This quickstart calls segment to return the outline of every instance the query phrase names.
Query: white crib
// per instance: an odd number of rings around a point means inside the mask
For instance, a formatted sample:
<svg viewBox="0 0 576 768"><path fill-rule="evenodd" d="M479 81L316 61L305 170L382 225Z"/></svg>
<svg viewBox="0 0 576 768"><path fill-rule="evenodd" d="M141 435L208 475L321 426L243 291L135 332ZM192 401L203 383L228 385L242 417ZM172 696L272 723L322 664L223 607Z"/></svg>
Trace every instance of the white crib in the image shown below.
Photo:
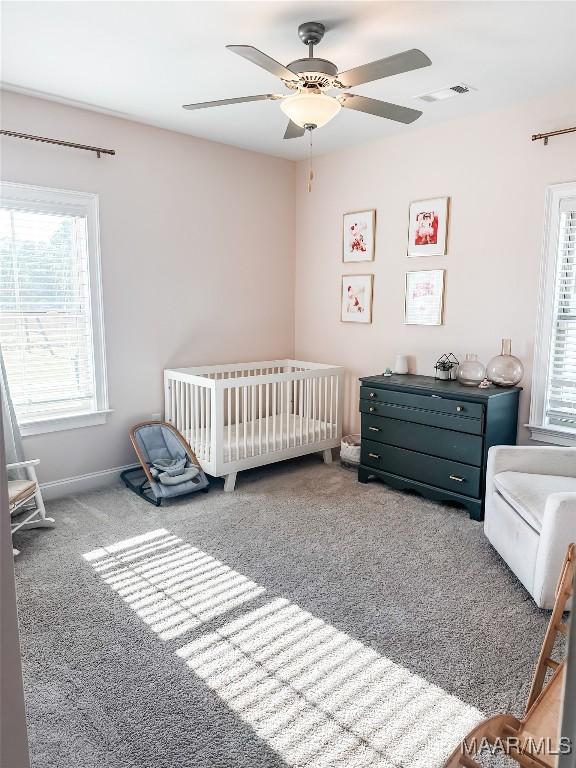
<svg viewBox="0 0 576 768"><path fill-rule="evenodd" d="M342 402L343 368L321 364L291 360L274 360L261 362L169 369L164 371L165 419L182 433L197 456L205 472L216 477L225 477L225 491L233 491L238 471L322 450L326 462L331 461L331 449L340 445L342 433Z"/></svg>

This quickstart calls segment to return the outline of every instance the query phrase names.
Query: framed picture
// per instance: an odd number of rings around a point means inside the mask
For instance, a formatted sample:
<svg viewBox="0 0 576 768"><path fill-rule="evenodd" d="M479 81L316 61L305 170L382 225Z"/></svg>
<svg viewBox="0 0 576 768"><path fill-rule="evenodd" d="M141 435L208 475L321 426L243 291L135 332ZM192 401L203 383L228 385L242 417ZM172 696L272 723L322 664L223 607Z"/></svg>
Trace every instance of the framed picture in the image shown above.
<svg viewBox="0 0 576 768"><path fill-rule="evenodd" d="M371 323L372 319L373 275L368 274L364 275L342 275L341 302L341 320L344 322Z"/></svg>
<svg viewBox="0 0 576 768"><path fill-rule="evenodd" d="M448 220L449 210L449 197L443 197L411 202L409 210L409 225L407 254L409 257L446 255L447 249Z"/></svg>
<svg viewBox="0 0 576 768"><path fill-rule="evenodd" d="M375 224L376 210L370 210L346 213L343 216L343 262L353 262L372 261L374 258L375 246Z"/></svg>
<svg viewBox="0 0 576 768"><path fill-rule="evenodd" d="M441 325L443 321L443 299L445 270L426 270L406 272L405 297L405 324L422 325Z"/></svg>

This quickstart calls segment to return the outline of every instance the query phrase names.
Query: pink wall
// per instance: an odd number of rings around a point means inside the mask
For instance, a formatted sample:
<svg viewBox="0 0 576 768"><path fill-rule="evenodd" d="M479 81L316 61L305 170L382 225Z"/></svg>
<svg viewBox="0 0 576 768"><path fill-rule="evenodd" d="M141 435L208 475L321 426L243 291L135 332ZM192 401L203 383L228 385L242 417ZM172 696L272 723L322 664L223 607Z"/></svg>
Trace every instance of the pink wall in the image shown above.
<svg viewBox="0 0 576 768"><path fill-rule="evenodd" d="M574 136L554 138L547 147L530 140L531 134L576 124L576 90L558 96L406 133L316 159L314 189L309 195L305 189L306 163L300 163L296 179L297 199L295 335L296 357L344 365L347 371L345 429L358 430L358 376L381 373L387 365L393 366L396 352L414 356L414 372L432 376L434 362L442 353L452 351L459 357L472 351L485 363L499 351L501 337L513 338L513 350L525 364L520 424L527 423L546 185L576 179L576 146ZM438 196L451 196L451 210L447 257L406 258L409 201ZM444 325L437 327L404 326L404 273L409 270L446 268ZM341 214L366 208L377 208L376 261L353 264L341 262ZM340 323L340 280L343 273L374 273L373 324ZM527 431L520 427L520 441L527 441ZM315 141L321 146L320 131Z"/></svg>
<svg viewBox="0 0 576 768"><path fill-rule="evenodd" d="M12 139L2 139L2 177L7 180L66 189L96 192L100 195L101 250L110 407L115 410L106 425L59 432L24 439L27 455L41 459L40 475L43 482L108 469L133 462L127 427L162 410L162 374L164 367L256 360L293 355L294 163L88 111L9 93L3 93L3 126L14 130L116 149L118 155L99 159L89 153Z"/></svg>
<svg viewBox="0 0 576 768"><path fill-rule="evenodd" d="M498 351L501 337L510 337L526 368L520 424L527 422L545 185L576 179L576 154L572 136L556 138L548 147L530 141L531 133L575 124L575 91L499 111L412 131L315 160L314 192L305 191L305 162L296 167L290 162L84 110L9 93L3 93L3 125L8 128L115 148L118 156L99 160L91 154L10 139L1 139L3 179L100 193L104 307L110 400L114 412L106 425L26 438L26 453L40 458L43 482L117 467L133 461L127 438L127 426L162 410L162 369L172 366L290 356L345 365L348 379L345 408L346 430L357 429L357 376L381 372L400 351L413 355L415 372L428 374L441 352L475 352L485 362ZM405 258L408 202L441 195L452 197L447 257ZM404 272L421 268L446 268L445 323L440 328L403 325ZM341 264L341 213L371 207L377 208L376 261L362 264ZM374 316L371 326L340 323L340 275L373 271L375 278Z"/></svg>

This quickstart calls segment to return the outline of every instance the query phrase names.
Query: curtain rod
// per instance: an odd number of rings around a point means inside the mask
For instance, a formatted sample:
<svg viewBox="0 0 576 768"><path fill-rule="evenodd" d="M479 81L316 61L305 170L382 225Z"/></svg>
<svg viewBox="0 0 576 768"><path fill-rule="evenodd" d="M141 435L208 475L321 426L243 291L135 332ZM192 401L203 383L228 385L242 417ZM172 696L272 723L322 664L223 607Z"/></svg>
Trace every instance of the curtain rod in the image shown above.
<svg viewBox="0 0 576 768"><path fill-rule="evenodd" d="M97 147L66 141L22 133L6 130L0 130L0 135L36 141L62 146L94 152L96 153L98 158L100 158L101 154L116 155L115 150L108 149Z"/></svg>
<svg viewBox="0 0 576 768"><path fill-rule="evenodd" d="M544 140L544 145L547 145L549 137L560 135L568 133L576 132L576 126L569 128L563 129L546 133L532 135L532 141L540 140Z"/></svg>

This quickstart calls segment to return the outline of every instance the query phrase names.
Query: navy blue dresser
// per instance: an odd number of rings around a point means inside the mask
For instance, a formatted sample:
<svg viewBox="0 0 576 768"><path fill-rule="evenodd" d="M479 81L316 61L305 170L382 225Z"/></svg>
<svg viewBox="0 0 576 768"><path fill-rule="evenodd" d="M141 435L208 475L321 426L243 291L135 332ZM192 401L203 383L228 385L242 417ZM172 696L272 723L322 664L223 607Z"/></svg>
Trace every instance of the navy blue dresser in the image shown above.
<svg viewBox="0 0 576 768"><path fill-rule="evenodd" d="M360 401L361 421L361 461L358 472L359 482L365 482L374 477L398 489L414 490L431 499L458 502L465 506L473 519L482 520L486 465L488 449L494 445L515 444L517 430L519 387L503 389L493 385L485 389L464 386L455 381L441 381L428 376L408 375L361 377Z"/></svg>

